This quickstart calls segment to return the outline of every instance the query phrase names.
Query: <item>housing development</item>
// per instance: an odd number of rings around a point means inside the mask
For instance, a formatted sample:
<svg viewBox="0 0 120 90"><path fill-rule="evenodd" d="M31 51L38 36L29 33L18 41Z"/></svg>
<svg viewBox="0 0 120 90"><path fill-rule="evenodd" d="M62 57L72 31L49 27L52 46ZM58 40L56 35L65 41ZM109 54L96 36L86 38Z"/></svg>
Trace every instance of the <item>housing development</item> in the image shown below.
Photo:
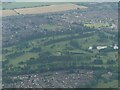
<svg viewBox="0 0 120 90"><path fill-rule="evenodd" d="M2 74L3 80L2 84L3 88L114 88L118 87L118 27L117 29L118 21L118 9L117 3L98 3L96 2L92 3L88 2L84 3L80 2L72 3L22 3L2 3L2 8L3 6L2 13L3 11L2 20L2 39L3 37L2 44L3 48L2 49L2 67L3 65Z"/></svg>

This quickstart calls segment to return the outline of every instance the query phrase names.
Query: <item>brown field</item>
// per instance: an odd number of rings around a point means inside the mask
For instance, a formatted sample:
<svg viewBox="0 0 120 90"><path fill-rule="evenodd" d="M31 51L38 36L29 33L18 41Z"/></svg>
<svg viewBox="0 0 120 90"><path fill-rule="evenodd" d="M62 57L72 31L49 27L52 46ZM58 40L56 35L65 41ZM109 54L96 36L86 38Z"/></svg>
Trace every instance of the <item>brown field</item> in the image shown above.
<svg viewBox="0 0 120 90"><path fill-rule="evenodd" d="M32 14L43 13L56 12L62 11L71 10L79 8L81 9L85 9L87 7L81 6L80 6L72 4L64 4L60 5L54 5L42 7L31 8L19 9L14 9L21 14Z"/></svg>
<svg viewBox="0 0 120 90"><path fill-rule="evenodd" d="M22 14L38 14L45 13L56 12L70 10L79 9L77 8L82 9L84 9L88 8L84 6L80 6L72 4L59 4L61 5L57 5L45 6L41 7L27 8L23 8L11 10L2 10L3 16L17 15L19 14L17 13Z"/></svg>
<svg viewBox="0 0 120 90"><path fill-rule="evenodd" d="M2 16L8 16L15 15L19 15L13 10L2 10Z"/></svg>

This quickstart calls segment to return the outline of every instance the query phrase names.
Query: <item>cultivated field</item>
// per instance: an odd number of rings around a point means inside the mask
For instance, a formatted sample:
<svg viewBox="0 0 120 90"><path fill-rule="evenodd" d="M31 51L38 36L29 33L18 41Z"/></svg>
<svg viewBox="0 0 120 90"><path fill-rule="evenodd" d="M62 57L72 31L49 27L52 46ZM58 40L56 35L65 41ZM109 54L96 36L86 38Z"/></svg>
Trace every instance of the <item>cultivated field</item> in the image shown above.
<svg viewBox="0 0 120 90"><path fill-rule="evenodd" d="M78 9L84 9L88 8L84 6L80 6L72 4L62 4L58 5L53 5L40 7L28 8L23 8L11 10L3 10L2 13L3 11L3 16L17 15L20 14L39 14L46 13L55 12L64 11Z"/></svg>
<svg viewBox="0 0 120 90"><path fill-rule="evenodd" d="M15 15L19 15L13 10L2 10L2 16L8 16Z"/></svg>

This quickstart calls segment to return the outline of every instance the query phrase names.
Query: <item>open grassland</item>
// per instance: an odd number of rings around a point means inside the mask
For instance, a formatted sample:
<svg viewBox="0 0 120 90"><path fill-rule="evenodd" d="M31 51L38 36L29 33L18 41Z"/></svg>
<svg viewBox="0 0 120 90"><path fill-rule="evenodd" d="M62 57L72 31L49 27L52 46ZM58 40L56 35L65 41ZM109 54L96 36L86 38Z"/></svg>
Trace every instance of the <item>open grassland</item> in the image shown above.
<svg viewBox="0 0 120 90"><path fill-rule="evenodd" d="M70 10L79 9L84 9L88 8L84 6L80 6L72 4L60 4L58 5L54 5L39 7L25 8L14 9L12 10L2 10L2 12L3 14L1 15L6 16L14 15L23 14L40 14L44 13L57 12Z"/></svg>
<svg viewBox="0 0 120 90"><path fill-rule="evenodd" d="M23 55L16 58L12 60L11 60L10 64L12 64L16 66L18 65L18 63L23 61L24 62L28 60L33 57L35 58L38 57L37 53L27 53Z"/></svg>
<svg viewBox="0 0 120 90"><path fill-rule="evenodd" d="M10 3L2 3L2 9L5 10L9 10L7 9L11 10L20 8L24 8L37 7L48 6L54 4L60 4L62 3L57 3L53 2L55 3L49 2L39 2L41 3L35 2L28 2L30 3L26 2L14 2Z"/></svg>
<svg viewBox="0 0 120 90"><path fill-rule="evenodd" d="M108 27L110 25L106 23L107 24L103 23L96 23L94 24L85 24L83 25L89 27L93 28L91 27L97 28L104 27Z"/></svg>
<svg viewBox="0 0 120 90"><path fill-rule="evenodd" d="M110 89L112 87L117 88L118 86L118 81L116 80L114 80L108 83L106 83L102 81L95 87L99 88L103 87L101 88L107 88L109 86Z"/></svg>
<svg viewBox="0 0 120 90"><path fill-rule="evenodd" d="M61 56L61 54L65 54L64 53L69 51L70 52L71 52L73 56L82 56L86 57L86 56L90 57L94 57L98 54L100 53L96 50L93 50L93 53L92 53L88 51L87 50L89 46L98 45L110 45L111 42L108 41L107 43L102 43L102 44L98 42L99 38L98 35L95 34L95 35L89 37L81 38L78 37L78 38L71 40L77 42L78 42L79 46L80 45L79 47L71 46L70 42L72 41L70 40L65 40L65 38L72 36L70 35L66 35L54 36L53 38L53 36L42 38L31 40L24 43L28 44L28 47L19 49L20 47L19 43L18 45L11 46L13 47L7 47L3 49L6 50L4 49L11 51L3 55L3 59L6 60L6 57L9 55L11 55L16 52L18 53L22 52L26 52L25 53L14 58L9 59L9 66L11 63L14 67L18 67L20 62L25 62L29 60L31 59L29 58L37 58L45 52L49 52L53 55L57 56ZM114 57L118 54L116 53L110 52L105 55L107 56L102 55L98 57L103 60L103 65L99 65L102 66L107 66L106 64L108 60L116 60L116 57ZM84 58L84 61L79 60L80 64L81 62L88 63L92 63L94 59L95 58L91 58L91 60L86 60L88 59ZM38 52L36 51L37 52L32 51L31 53L31 51L34 47L41 48L42 50ZM58 42L51 43L47 45L45 45L43 44L50 41L56 41ZM76 36L80 34L75 34ZM61 39L64 38L63 40ZM85 41L88 40L90 41ZM79 54L76 54L77 53Z"/></svg>
<svg viewBox="0 0 120 90"><path fill-rule="evenodd" d="M65 27L59 25L58 27L58 25L46 24L45 25L41 25L42 30L43 29L46 29L51 31L55 31L60 29Z"/></svg>

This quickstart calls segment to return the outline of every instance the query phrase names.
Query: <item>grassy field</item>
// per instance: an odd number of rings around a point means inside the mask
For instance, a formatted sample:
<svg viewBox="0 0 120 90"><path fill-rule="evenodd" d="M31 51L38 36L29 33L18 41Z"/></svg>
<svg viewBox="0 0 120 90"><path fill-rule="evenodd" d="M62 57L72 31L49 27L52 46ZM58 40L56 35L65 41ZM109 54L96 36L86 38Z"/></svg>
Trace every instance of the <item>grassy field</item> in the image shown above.
<svg viewBox="0 0 120 90"><path fill-rule="evenodd" d="M118 80L114 80L111 82L106 83L102 81L99 83L98 84L96 87L97 88L109 88L107 87L112 88L110 87L118 88Z"/></svg>
<svg viewBox="0 0 120 90"><path fill-rule="evenodd" d="M100 68L115 68L117 67L117 63L112 64L108 64L107 61L112 60L114 60L116 63L117 56L117 52L109 51L104 54L102 54L96 49L88 50L89 46L93 46L106 45L108 46L112 44L114 42L110 40L109 39L109 38L101 43L99 40L100 38L99 34L101 33L106 35L107 36L112 36L106 32L102 32L96 31L96 33L92 32L90 33L94 33L91 36L87 37L80 37L74 38L74 36L78 36L83 35L79 33L71 34L65 34L61 35L49 36L28 40L25 42L19 43L12 46L3 48L4 50L8 50L8 52L4 54L3 55L3 59L7 61L6 66L10 67L10 66L17 71L19 70L16 68L22 68L20 72L22 72L23 69L24 71L24 67L34 71L37 73L40 71L47 71L59 69L65 69L65 70L73 68L80 68L82 65L88 69L95 68L93 69ZM100 76L101 81L95 86L93 86L98 88L102 87L106 88L111 87L117 87L117 80L110 81L108 82L104 82ZM53 24L46 24L41 26L39 26L50 31L52 30L56 30L60 28L64 28L62 26L58 26ZM102 64L98 64L94 63L95 60L99 60L98 59L102 60ZM39 51L30 51L34 48L41 48L41 50ZM77 47L73 45L72 44L73 41L77 43L78 46ZM20 52L25 52L17 56L14 57L15 54L18 53L22 53ZM12 58L6 58L13 53ZM45 45L46 42L50 42L51 40L52 43L48 44ZM65 39L68 37L72 37L72 39ZM30 58L34 58L34 62L33 60L30 60ZM19 64L22 62L24 62L24 64ZM27 47L25 46L24 48L24 45L27 45ZM52 41L56 41L54 42L52 42ZM107 70L106 74L108 72ZM62 60L61 58L62 56Z"/></svg>
<svg viewBox="0 0 120 90"><path fill-rule="evenodd" d="M53 4L53 3L43 2L28 2L30 3L26 2L13 2L11 3L4 3L3 2L2 7L5 11L6 9L9 10L7 9L11 10L19 8L26 8L37 7L48 6ZM55 3L56 4L61 4L59 3Z"/></svg>
<svg viewBox="0 0 120 90"><path fill-rule="evenodd" d="M38 56L38 54L36 53L27 53L25 54L9 61L11 62L8 64L11 64L15 66L15 67L18 66L19 61L20 62L25 62L31 58L37 58Z"/></svg>
<svg viewBox="0 0 120 90"><path fill-rule="evenodd" d="M28 52L34 47L41 47L42 49L42 51L38 53L48 52L51 52L51 54L57 56L61 55L61 53L66 51L66 50L70 52L77 53L86 53L84 54L91 57L95 57L96 54L99 54L98 50L93 50L93 53L86 51L87 49L88 51L89 46L100 45L110 45L111 43L110 41L102 43L102 44L98 42L99 37L98 36L97 34L94 35L86 38L82 38L72 39L75 40L80 46L80 48L76 48L70 45L70 41L72 40L63 41L65 40L54 43L52 43L49 45L44 46L44 43L51 40L58 40L62 38L65 38L72 35L66 35L54 36L54 39L53 36L45 38L36 39L25 42L28 43L30 46L26 48L22 48L18 50L17 48L19 45L20 44L16 45L15 45L11 47L3 48L8 50L12 52L8 52L8 53L3 55L4 60L6 56L13 53L18 52L23 52L24 50L25 54L21 56L21 55L16 58L10 60L10 64L13 64L15 67L20 65L17 64L20 63L22 61L26 62L26 60L29 60L31 58L37 58L38 56L38 54L37 52L33 53ZM107 60L115 60L116 58L117 53L110 52L106 55L108 56L100 56L104 63L103 65L106 65ZM60 26L48 25L43 25L43 27L42 28L50 30L53 30L59 27ZM93 59L95 58L91 59L91 61L95 60ZM75 34L78 35L80 34Z"/></svg>
<svg viewBox="0 0 120 90"><path fill-rule="evenodd" d="M52 31L59 30L65 28L62 26L60 26L52 24L47 24L39 26L43 29L47 29L49 32L49 30Z"/></svg>
<svg viewBox="0 0 120 90"><path fill-rule="evenodd" d="M93 24L84 24L84 26L90 27L93 28L91 27L97 28L104 27L108 27L109 25L110 24L100 23L97 23Z"/></svg>

